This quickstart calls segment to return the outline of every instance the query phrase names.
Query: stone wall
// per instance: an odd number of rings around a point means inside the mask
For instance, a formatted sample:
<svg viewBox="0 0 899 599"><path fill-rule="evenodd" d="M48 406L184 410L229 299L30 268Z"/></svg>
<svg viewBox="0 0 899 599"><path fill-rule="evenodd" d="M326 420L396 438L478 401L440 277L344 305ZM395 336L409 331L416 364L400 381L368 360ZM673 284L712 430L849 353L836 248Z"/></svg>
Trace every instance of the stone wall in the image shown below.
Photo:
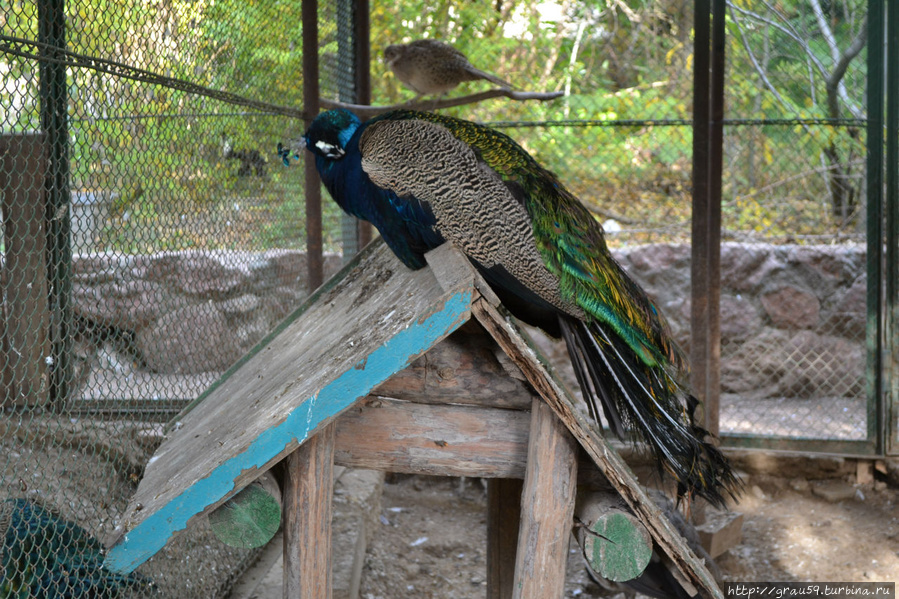
<svg viewBox="0 0 899 599"><path fill-rule="evenodd" d="M124 337L140 368L151 372L183 374L224 371L302 301L305 291L305 257L302 252L274 251L261 253L182 251L149 256L111 256L75 258L74 311L82 328ZM726 244L722 249L722 391L752 398L779 397L864 396L865 281L865 249L854 246L781 246ZM660 244L617 250L614 255L655 300L668 317L676 338L688 349L690 302L690 246ZM340 264L339 256L326 257L326 274L336 272Z"/></svg>
<svg viewBox="0 0 899 599"><path fill-rule="evenodd" d="M865 392L866 252L861 246L781 246L727 243L722 248L721 260L722 278L721 302L722 324L722 393L735 393L747 398L788 397L863 397ZM690 246L661 244L630 248L615 253L622 264L657 302L668 317L675 335L685 349L689 350L690 284Z"/></svg>
<svg viewBox="0 0 899 599"><path fill-rule="evenodd" d="M141 369L157 373L190 374L223 371L251 348L284 317L299 305L306 294L306 261L304 252L283 250L258 253L181 251L144 256L125 256L111 255L74 257L73 308L80 336L76 341L76 350L83 354L113 338L117 349L130 353ZM339 269L341 260L338 255L325 256L326 278Z"/></svg>

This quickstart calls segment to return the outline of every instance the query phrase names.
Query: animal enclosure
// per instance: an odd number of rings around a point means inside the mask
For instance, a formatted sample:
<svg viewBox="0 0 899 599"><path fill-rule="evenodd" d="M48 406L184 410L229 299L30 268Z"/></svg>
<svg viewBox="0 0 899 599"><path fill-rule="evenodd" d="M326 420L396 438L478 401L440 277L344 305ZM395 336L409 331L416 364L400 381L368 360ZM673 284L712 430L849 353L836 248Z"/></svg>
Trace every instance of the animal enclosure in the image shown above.
<svg viewBox="0 0 899 599"><path fill-rule="evenodd" d="M714 3L724 36L713 52L697 41L710 2L596 3L322 2L169 1L10 0L0 14L0 252L0 445L0 498L35 498L102 539L112 532L170 418L203 392L301 303L317 276L332 274L359 246L357 227L328 199L307 204L303 167L283 168L274 148L304 130L304 84L316 80L323 100L389 105L413 98L381 60L385 46L428 36L453 43L474 63L525 91L563 91L563 97L549 102L514 102L504 98L448 109L446 113L501 128L553 171L602 221L616 256L663 307L680 342L692 349L691 245L710 241L692 221L697 127L716 121L723 139L718 173L706 180L720 184L721 280L707 286L721 296L720 428L724 444L864 455L896 452L897 432L897 166L899 75L882 26L899 22L883 1ZM222 546L205 530L194 530L140 569L169 597L224 596L253 553ZM723 116L701 111L693 93L698 65L723 59ZM451 96L490 89L490 83L465 83ZM315 60L301 49L309 33L317 33Z"/></svg>

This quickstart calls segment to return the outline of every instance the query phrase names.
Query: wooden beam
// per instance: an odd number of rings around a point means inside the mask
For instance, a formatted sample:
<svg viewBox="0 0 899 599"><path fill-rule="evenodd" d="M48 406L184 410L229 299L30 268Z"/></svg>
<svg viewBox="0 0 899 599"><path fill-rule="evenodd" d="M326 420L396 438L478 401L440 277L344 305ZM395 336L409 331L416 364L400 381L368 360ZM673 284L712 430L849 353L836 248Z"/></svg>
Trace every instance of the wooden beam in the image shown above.
<svg viewBox="0 0 899 599"><path fill-rule="evenodd" d="M496 478L523 478L527 456L529 413L523 411L460 406L432 405L370 397L359 406L343 414L338 421L335 460L340 465L357 468L446 476L462 476Z"/></svg>
<svg viewBox="0 0 899 599"><path fill-rule="evenodd" d="M516 558L513 599L526 599L563 596L570 534L575 503L577 475L577 444L565 426L542 399L535 398L532 403L530 438L527 468L522 496L518 551Z"/></svg>
<svg viewBox="0 0 899 599"><path fill-rule="evenodd" d="M284 490L284 542L283 597L287 599L330 599L332 592L331 563L331 539L332 495L334 479L333 467L335 428L333 423L326 426L286 459Z"/></svg>
<svg viewBox="0 0 899 599"><path fill-rule="evenodd" d="M45 173L46 163L44 135L19 134L0 136L0 209L3 219L3 237L5 245L5 261L2 275L4 296L0 312L0 407L18 407L37 408L46 406L49 398L50 323L47 282L45 211Z"/></svg>
<svg viewBox="0 0 899 599"><path fill-rule="evenodd" d="M523 483L521 479L499 479L488 479L487 486L487 599L509 599L513 598L514 577L519 528L521 517L521 502Z"/></svg>

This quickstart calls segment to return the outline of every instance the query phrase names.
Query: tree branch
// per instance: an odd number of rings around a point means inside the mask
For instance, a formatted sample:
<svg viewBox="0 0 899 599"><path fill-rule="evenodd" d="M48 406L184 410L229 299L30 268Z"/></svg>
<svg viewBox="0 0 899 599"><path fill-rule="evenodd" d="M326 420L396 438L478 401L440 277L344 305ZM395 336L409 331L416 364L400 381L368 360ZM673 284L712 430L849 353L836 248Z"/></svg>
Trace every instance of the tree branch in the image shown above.
<svg viewBox="0 0 899 599"><path fill-rule="evenodd" d="M549 92L533 92L517 91L498 88L484 92L451 98L422 101L414 101L386 106L374 106L345 103L324 98L320 98L320 105L326 109L344 108L353 112L363 119L370 118L389 111L398 109L421 110L427 111L475 103L498 97L505 97L517 101L535 100L542 101L549 101L563 96L563 91Z"/></svg>
<svg viewBox="0 0 899 599"><path fill-rule="evenodd" d="M863 115L859 109L848 99L842 80L851 61L864 49L867 39L867 17L866 17L856 37L844 53L839 58L835 63L833 71L826 81L826 85L828 92L828 98L832 95L831 90L836 89L838 90L842 99L856 118L861 118ZM839 118L839 107L834 98L834 103L836 110L832 111L832 118ZM829 108L833 108L830 104L829 100Z"/></svg>
<svg viewBox="0 0 899 599"><path fill-rule="evenodd" d="M748 41L747 36L739 19L732 19L740 34L740 40L743 45L745 50L757 73L766 87L784 108L789 108L789 105L783 98L768 78L766 73L757 60ZM728 5L734 8L729 1Z"/></svg>
<svg viewBox="0 0 899 599"><path fill-rule="evenodd" d="M759 22L764 23L778 30L802 47L807 56L824 77L828 76L826 68L820 61L804 39L790 25L789 27L748 10L741 8L729 0L726 5L733 11L738 12ZM772 11L779 14L769 3L765 2L765 5ZM738 20L734 18L735 24ZM742 33L742 27L740 29Z"/></svg>

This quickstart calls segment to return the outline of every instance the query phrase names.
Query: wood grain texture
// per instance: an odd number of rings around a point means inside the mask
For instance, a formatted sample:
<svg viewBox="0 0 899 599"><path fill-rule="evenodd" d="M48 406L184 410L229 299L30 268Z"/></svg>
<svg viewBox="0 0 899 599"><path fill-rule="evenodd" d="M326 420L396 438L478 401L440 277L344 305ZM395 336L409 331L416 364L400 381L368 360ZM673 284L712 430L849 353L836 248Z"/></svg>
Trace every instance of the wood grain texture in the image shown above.
<svg viewBox="0 0 899 599"><path fill-rule="evenodd" d="M470 404L526 410L530 409L532 391L518 372L518 378L510 376L508 368L510 362L504 354L497 355L498 349L495 343L477 323L470 321L412 363L409 367L393 376L375 389L371 394L423 403L450 404Z"/></svg>
<svg viewBox="0 0 899 599"><path fill-rule="evenodd" d="M610 492L579 493L575 512L577 520L576 536L584 556L591 569L601 577L613 581L627 581L639 576L649 563L653 549L652 538L641 522L628 510L626 505L617 493Z"/></svg>
<svg viewBox="0 0 899 599"><path fill-rule="evenodd" d="M335 424L331 423L320 430L317 434L286 458L283 493L284 507L284 548L283 599L332 599L331 552L332 492L334 484L334 470Z"/></svg>
<svg viewBox="0 0 899 599"><path fill-rule="evenodd" d="M232 369L188 411L177 418L161 446L147 465L143 480L124 514L116 543L106 558L107 567L120 573L133 570L189 525L191 520L217 507L299 446L305 440L393 374L401 370L468 319L472 292L468 283L445 292L428 268L413 272L403 266L383 243L375 241Z"/></svg>
<svg viewBox="0 0 899 599"><path fill-rule="evenodd" d="M472 303L472 313L522 371L531 384L564 423L612 486L621 496L633 512L647 528L655 541L685 579L696 586L705 597L723 598L723 594L703 562L689 549L684 540L646 494L628 467L614 449L604 439L593 422L574 406L574 401L541 365L533 346L526 341L526 334L516 327L495 307L481 298Z"/></svg>
<svg viewBox="0 0 899 599"><path fill-rule="evenodd" d="M542 399L534 398L532 405L528 461L521 502L521 518L512 597L516 599L528 599L540 597L560 597L564 596L565 576L571 527L576 495L577 467L577 445L569 431Z"/></svg>
<svg viewBox="0 0 899 599"><path fill-rule="evenodd" d="M338 421L335 460L339 465L385 471L446 476L462 476L496 478L524 478L530 417L527 411L475 407L420 404L390 399L370 397L342 415Z"/></svg>
<svg viewBox="0 0 899 599"><path fill-rule="evenodd" d="M43 135L0 135L0 213L2 217L5 262L0 267L4 296L0 308L0 407L8 408L14 406L30 408L45 407L49 398L49 374L46 359L50 354L49 326L50 322L47 281L44 178L46 161Z"/></svg>
<svg viewBox="0 0 899 599"><path fill-rule="evenodd" d="M513 595L515 567L521 512L521 500L524 480L516 479L489 479L487 485L487 548L486 552L487 588L487 599L511 599Z"/></svg>

